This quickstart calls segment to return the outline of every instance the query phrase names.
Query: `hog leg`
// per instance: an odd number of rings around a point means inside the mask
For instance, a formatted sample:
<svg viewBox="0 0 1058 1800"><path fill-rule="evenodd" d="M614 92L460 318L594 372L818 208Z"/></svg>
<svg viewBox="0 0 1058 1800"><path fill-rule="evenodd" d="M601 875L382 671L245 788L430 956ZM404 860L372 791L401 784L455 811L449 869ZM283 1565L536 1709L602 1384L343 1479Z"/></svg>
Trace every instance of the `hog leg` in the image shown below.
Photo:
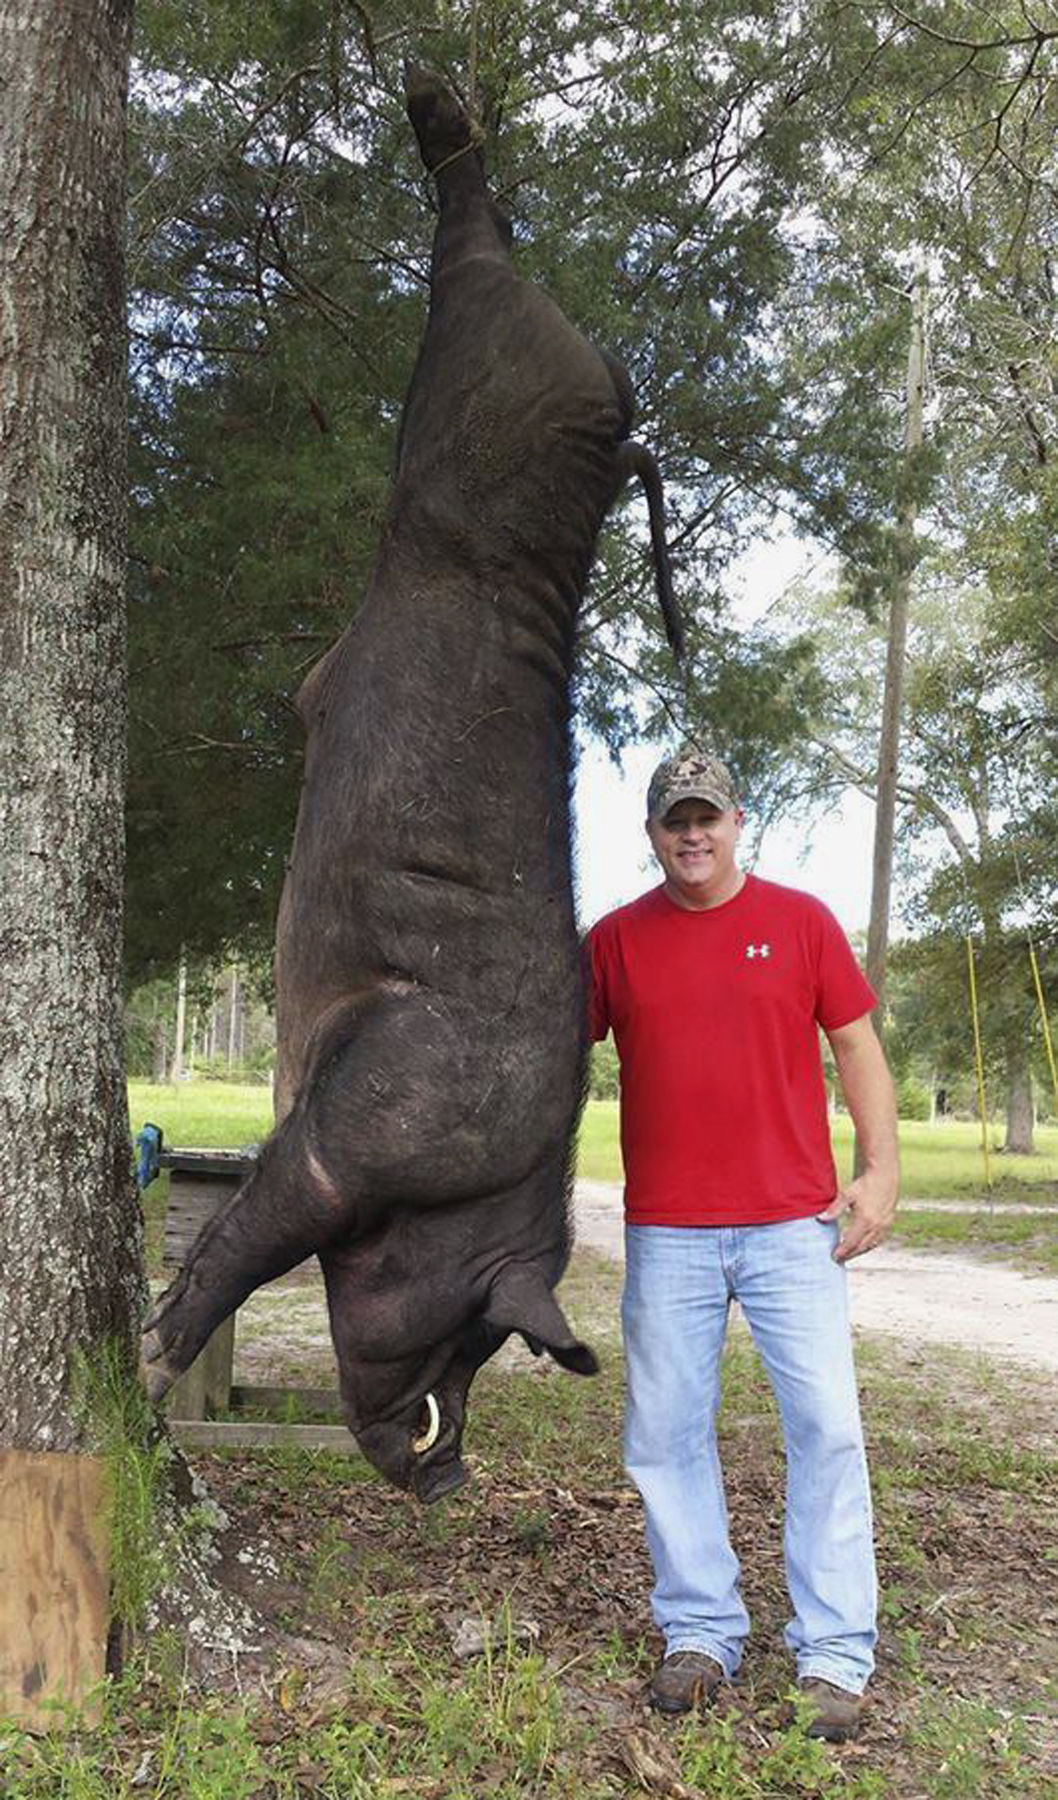
<svg viewBox="0 0 1058 1800"><path fill-rule="evenodd" d="M491 255L509 262L511 235L510 221L488 194L480 151L475 143L473 127L464 109L447 85L431 71L409 66L405 78L407 111L416 134L425 167L435 174L440 211L431 264L431 297L437 298L439 279L467 255Z"/></svg>
<svg viewBox="0 0 1058 1800"><path fill-rule="evenodd" d="M256 1288L296 1267L342 1227L330 1207L293 1114L267 1146L256 1169L236 1193L202 1228L177 1276L149 1313L141 1342L141 1373L150 1398L156 1403L194 1360L213 1332Z"/></svg>
<svg viewBox="0 0 1058 1800"><path fill-rule="evenodd" d="M397 473L404 467L406 448L421 436L428 442L432 435L431 424L447 414L446 397L465 356L477 362L481 353L479 325L475 325L469 345L465 343L468 318L476 317L466 304L466 289L500 271L502 280L516 281L509 254L512 230L508 218L491 199L470 120L452 91L431 71L409 67L405 76L407 108L426 168L435 173L440 213L432 247L429 321L403 408L397 448Z"/></svg>
<svg viewBox="0 0 1058 1800"><path fill-rule="evenodd" d="M159 1399L191 1363L218 1324L260 1285L285 1273L312 1254L370 1232L394 1201L430 1208L501 1184L500 1158L514 1121L496 1121L475 1100L489 1089L497 1058L494 1045L482 1043L480 1021L455 1005L445 1009L396 983L334 1010L311 1048L309 1068L296 1104L267 1146L253 1175L200 1232L180 1273L150 1313L142 1343L142 1372L151 1399Z"/></svg>

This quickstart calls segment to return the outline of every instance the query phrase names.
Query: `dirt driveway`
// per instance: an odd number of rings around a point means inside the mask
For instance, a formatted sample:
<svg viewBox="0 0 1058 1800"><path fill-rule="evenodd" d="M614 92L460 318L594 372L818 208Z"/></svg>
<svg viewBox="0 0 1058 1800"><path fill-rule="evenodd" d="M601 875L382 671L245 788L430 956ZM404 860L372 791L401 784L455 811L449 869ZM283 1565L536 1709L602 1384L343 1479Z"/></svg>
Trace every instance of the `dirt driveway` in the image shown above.
<svg viewBox="0 0 1058 1800"><path fill-rule="evenodd" d="M850 1265L852 1316L857 1328L892 1335L911 1345L940 1344L1058 1372L1058 1279L1031 1275L955 1251L938 1254L886 1245ZM623 1261L621 1188L618 1184L581 1180L575 1190L577 1242L617 1261Z"/></svg>

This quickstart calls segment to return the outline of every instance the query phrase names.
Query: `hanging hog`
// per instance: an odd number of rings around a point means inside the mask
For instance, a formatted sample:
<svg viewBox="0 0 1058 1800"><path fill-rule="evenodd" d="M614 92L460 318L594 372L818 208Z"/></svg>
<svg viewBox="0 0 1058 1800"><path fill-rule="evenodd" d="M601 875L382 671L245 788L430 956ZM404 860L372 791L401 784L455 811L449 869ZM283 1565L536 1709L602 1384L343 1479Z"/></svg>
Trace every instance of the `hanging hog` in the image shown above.
<svg viewBox="0 0 1058 1800"><path fill-rule="evenodd" d="M490 199L470 121L450 90L428 71L406 73L407 109L439 196L427 329L405 407L395 484L366 597L347 630L307 678L298 700L308 739L302 798L277 931L280 1122L247 1182L207 1226L148 1321L142 1348L147 1388L158 1400L224 1319L254 1290L315 1252L324 1271L345 1416L365 1455L393 1482L432 1502L466 1479L460 1453L468 1388L477 1369L515 1331L580 1375L597 1368L552 1297L570 1254L570 1153L582 1095L584 1038L570 858L570 680L576 622L602 520L633 471L646 479L668 637L678 654L679 631L666 570L657 473L648 454L628 439L633 407L626 372L580 336L546 295L513 271L508 221Z"/></svg>

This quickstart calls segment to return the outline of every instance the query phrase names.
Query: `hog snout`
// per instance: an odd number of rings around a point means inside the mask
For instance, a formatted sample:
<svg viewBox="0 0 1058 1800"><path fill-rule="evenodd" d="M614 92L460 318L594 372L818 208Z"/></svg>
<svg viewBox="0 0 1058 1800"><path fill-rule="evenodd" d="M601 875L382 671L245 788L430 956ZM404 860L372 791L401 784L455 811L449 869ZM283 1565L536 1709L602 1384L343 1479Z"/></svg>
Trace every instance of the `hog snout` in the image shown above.
<svg viewBox="0 0 1058 1800"><path fill-rule="evenodd" d="M464 1486L470 1479L469 1473L459 1456L449 1460L416 1470L413 1482L413 1491L420 1502L427 1505L433 1504Z"/></svg>
<svg viewBox="0 0 1058 1800"><path fill-rule="evenodd" d="M422 1503L431 1504L465 1484L470 1476L460 1456L461 1430L453 1420L445 1421L429 1448L416 1450L416 1444L425 1440L415 1420L392 1421L363 1427L356 1434L360 1449L369 1462L390 1482L411 1493Z"/></svg>

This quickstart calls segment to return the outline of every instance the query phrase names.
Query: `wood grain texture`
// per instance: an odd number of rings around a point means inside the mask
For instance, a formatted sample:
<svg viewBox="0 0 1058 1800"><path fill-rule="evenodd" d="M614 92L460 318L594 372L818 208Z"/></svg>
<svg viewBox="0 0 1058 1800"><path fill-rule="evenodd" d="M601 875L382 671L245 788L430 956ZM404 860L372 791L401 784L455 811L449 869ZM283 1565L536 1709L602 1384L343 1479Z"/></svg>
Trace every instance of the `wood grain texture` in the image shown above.
<svg viewBox="0 0 1058 1800"><path fill-rule="evenodd" d="M356 1441L344 1426L321 1424L294 1425L237 1421L174 1421L171 1426L172 1435L183 1448L196 1448L209 1451L260 1447L323 1450L336 1454L355 1456L360 1454Z"/></svg>
<svg viewBox="0 0 1058 1800"><path fill-rule="evenodd" d="M197 1420L227 1410L230 1403L234 1351L235 1317L233 1313L220 1324L191 1366L173 1386L167 1401L167 1411L171 1420Z"/></svg>
<svg viewBox="0 0 1058 1800"><path fill-rule="evenodd" d="M74 1708L81 1722L96 1723L99 1715L97 1694L104 1675L109 1613L109 1555L103 1462L96 1458L65 1453L34 1453L9 1450L0 1452L0 1710L32 1730L53 1729L63 1723L63 1707Z"/></svg>

